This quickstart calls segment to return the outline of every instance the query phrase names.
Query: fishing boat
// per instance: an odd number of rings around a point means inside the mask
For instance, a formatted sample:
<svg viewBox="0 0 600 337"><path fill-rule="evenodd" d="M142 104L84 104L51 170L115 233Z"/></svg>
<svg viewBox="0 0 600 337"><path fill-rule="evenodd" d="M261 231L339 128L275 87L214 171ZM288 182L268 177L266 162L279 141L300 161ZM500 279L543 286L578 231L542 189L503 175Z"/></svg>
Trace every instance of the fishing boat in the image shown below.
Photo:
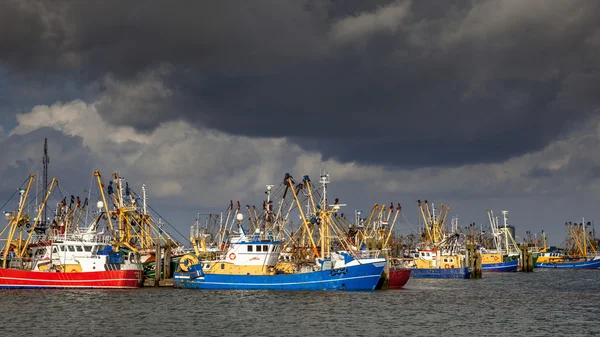
<svg viewBox="0 0 600 337"><path fill-rule="evenodd" d="M517 270L518 266L518 260L514 260L510 261L497 263L482 263L481 270L485 272L513 272Z"/></svg>
<svg viewBox="0 0 600 337"><path fill-rule="evenodd" d="M254 232L251 237L247 236L243 225L244 215L236 210L235 215L238 230L228 230L229 238L223 249L224 253L215 260L204 262L200 256L196 264L191 258L180 264L182 271L175 273L174 284L175 288L246 290L375 290L387 262L385 258L365 256L346 245L346 249L332 249L332 243L334 239L344 242L344 238L336 234L339 230L333 220L333 214L337 213L343 204L339 204L337 198L333 206L326 203L326 186L328 182L328 175L321 176L323 198L317 203L312 197L313 193L309 177L305 176L301 184L296 185L287 173L283 183L281 203L279 209L288 209L287 213L275 212L271 206L270 193L272 185L268 185L267 198L262 215L248 218ZM301 247L307 242L311 245L309 250L294 250L277 237L287 232L276 228L283 226L293 205L298 212L302 221ZM299 196L302 187L310 197L311 207L304 211ZM285 257L302 255L302 260L285 259ZM290 203L286 204L286 195ZM226 221L224 227L230 226Z"/></svg>
<svg viewBox="0 0 600 337"><path fill-rule="evenodd" d="M444 252L437 249L423 249L416 252L413 258L408 265L411 270L411 276L414 278L444 278L442 279L452 278L465 279L470 278L470 273L469 269L465 264L465 257L453 252Z"/></svg>
<svg viewBox="0 0 600 337"><path fill-rule="evenodd" d="M355 209L355 214L354 223L348 222L345 217L336 215L335 219L340 223L340 227L347 228L346 235L353 247L360 247L361 252L368 252L372 253L380 251L384 256L388 257L388 262L377 289L400 289L404 287L410 278L411 269L403 267L401 259L391 257L393 253L391 242L394 235L394 227L401 212L401 205L390 203L390 206L375 204L365 219L361 218L362 211Z"/></svg>
<svg viewBox="0 0 600 337"><path fill-rule="evenodd" d="M388 271L389 283L389 289L402 289L406 285L410 278L411 274L411 268L404 268L400 259L389 259L390 263Z"/></svg>
<svg viewBox="0 0 600 337"><path fill-rule="evenodd" d="M562 259L561 262L540 262L536 263L535 267L538 268L564 269L596 269L600 268L600 257L596 256L589 260L584 261L580 260L576 260ZM540 257L546 257L547 254L553 254L551 253L540 253Z"/></svg>
<svg viewBox="0 0 600 337"><path fill-rule="evenodd" d="M86 229L73 229L68 221L73 218L74 212L79 206L72 196L70 205L63 200L57 208L56 216L48 233L39 234L38 227L42 213L52 189L57 183L57 178L53 179L42 204L32 222L26 209L28 197L35 175L30 175L27 188L19 190L19 202L17 211L4 213L8 223L2 233L8 232L4 247L1 252L0 289L33 288L136 288L141 286L142 276L140 259L134 254L126 254L112 250L112 237L103 235L98 229L98 222L102 218L100 214L93 224ZM104 205L98 204L99 209Z"/></svg>
<svg viewBox="0 0 600 337"><path fill-rule="evenodd" d="M386 260L382 258L368 259L357 259L348 254L332 254L332 258L318 259L313 266L303 268L293 273L282 273L277 271L276 267L281 250L281 242L254 238L250 240L240 226L240 236L232 238L230 245L223 259L212 261L208 264L201 263L190 266L189 272L175 272L174 288L213 289L238 290L374 290L386 264ZM239 213L239 221L244 217Z"/></svg>
<svg viewBox="0 0 600 337"><path fill-rule="evenodd" d="M161 217L157 219L151 214L150 210L157 214L147 203L147 189L145 183L141 187L141 194L137 194L129 185L125 178L114 172L106 188L99 171L95 171L94 175L97 185L99 195L104 205L103 210L107 216L110 231L114 241L113 245L119 249L129 252L133 252L139 255L143 266L144 278L156 280L156 256L157 249L161 249L161 256L166 256L163 267L160 272L159 279L171 278L178 265L180 259L186 252L165 229Z"/></svg>
<svg viewBox="0 0 600 337"><path fill-rule="evenodd" d="M565 225L569 233L565 245L564 252L556 250L551 250L547 247L544 232L543 235L543 247L540 251L539 256L535 265L536 268L558 269L596 269L600 268L600 256L597 251L596 241L593 237L593 232L588 234L586 228L591 226L590 222L586 223L584 218L581 223L566 222Z"/></svg>
<svg viewBox="0 0 600 337"><path fill-rule="evenodd" d="M480 269L484 272L514 272L518 270L519 262L520 252L512 234L511 233L507 222L507 218L508 211L502 211L503 219L503 226L499 226L499 218L495 217L492 210L487 210L488 219L489 219L492 237L492 243L493 247L485 248L480 246L480 253L482 260Z"/></svg>
<svg viewBox="0 0 600 337"><path fill-rule="evenodd" d="M445 223L450 207L443 204L440 205L440 214L436 213L435 204L430 206L426 199L423 204L420 199L417 202L423 222L423 229L420 236L421 238L420 247L414 250L410 257L405 260L405 266L411 269L411 277L416 278L457 278L464 279L470 277L470 271L466 263L466 256L460 253L459 234L452 230L448 231L445 227Z"/></svg>

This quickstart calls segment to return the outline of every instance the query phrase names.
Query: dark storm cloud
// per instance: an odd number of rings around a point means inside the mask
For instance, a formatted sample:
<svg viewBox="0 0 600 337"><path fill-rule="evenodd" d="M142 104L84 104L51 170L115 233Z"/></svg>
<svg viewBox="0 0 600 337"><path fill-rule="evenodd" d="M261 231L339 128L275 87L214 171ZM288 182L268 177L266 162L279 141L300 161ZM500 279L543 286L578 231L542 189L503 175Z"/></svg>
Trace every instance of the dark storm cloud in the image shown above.
<svg viewBox="0 0 600 337"><path fill-rule="evenodd" d="M2 22L7 29L0 33L0 41L9 48L3 48L0 59L10 64L25 69L34 66L52 70L58 65L68 68L75 68L90 76L102 75L108 72L123 76L136 74L140 70L165 62L202 69L240 70L255 71L323 52L324 42L318 31L323 29L320 24L320 10L301 1L276 1L244 2L217 1L212 3L157 1L142 2L104 1L64 1L56 3L9 0L2 3Z"/></svg>
<svg viewBox="0 0 600 337"><path fill-rule="evenodd" d="M356 1L286 1L191 3L67 1L56 7L11 2L5 20L14 19L15 31L3 30L0 41L11 46L10 51L0 51L0 60L14 69L71 69L94 82L99 99L98 109L109 122L149 129L169 119L182 118L206 126L237 134L256 136L287 136L306 148L321 150L325 157L404 166L449 165L478 162L494 162L539 149L558 137L567 126L599 111L598 95L600 36L600 3L593 1L456 1L372 2Z"/></svg>

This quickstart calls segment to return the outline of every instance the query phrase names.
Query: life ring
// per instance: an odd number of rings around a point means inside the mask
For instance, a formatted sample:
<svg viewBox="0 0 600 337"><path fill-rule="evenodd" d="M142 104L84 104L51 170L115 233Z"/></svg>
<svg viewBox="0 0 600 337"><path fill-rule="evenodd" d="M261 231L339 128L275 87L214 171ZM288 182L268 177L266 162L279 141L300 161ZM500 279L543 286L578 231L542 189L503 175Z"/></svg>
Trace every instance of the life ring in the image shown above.
<svg viewBox="0 0 600 337"><path fill-rule="evenodd" d="M443 266L447 269L451 267L450 266L449 264L445 264L445 266Z"/></svg>
<svg viewBox="0 0 600 337"><path fill-rule="evenodd" d="M499 260L498 256L494 256L494 260L497 260L495 261Z"/></svg>
<svg viewBox="0 0 600 337"><path fill-rule="evenodd" d="M230 253L229 255L229 259L231 260L235 260L236 256L236 254L234 253Z"/></svg>

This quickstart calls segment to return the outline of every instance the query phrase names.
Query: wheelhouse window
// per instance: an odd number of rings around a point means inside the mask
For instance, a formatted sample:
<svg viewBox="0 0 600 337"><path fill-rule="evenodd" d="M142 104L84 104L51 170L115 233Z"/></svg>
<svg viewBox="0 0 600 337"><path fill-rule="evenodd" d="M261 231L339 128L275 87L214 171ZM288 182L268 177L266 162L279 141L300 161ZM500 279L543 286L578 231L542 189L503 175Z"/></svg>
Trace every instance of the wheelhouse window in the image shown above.
<svg viewBox="0 0 600 337"><path fill-rule="evenodd" d="M261 246L259 245L256 246L256 251L259 252L261 251Z"/></svg>
<svg viewBox="0 0 600 337"><path fill-rule="evenodd" d="M84 246L84 250L87 252L91 252L92 250L92 246Z"/></svg>
<svg viewBox="0 0 600 337"><path fill-rule="evenodd" d="M61 244L60 249L60 250L64 252L65 250L65 246L62 246Z"/></svg>
<svg viewBox="0 0 600 337"><path fill-rule="evenodd" d="M252 252L253 250L253 246L251 245L247 245L247 250L248 252Z"/></svg>
<svg viewBox="0 0 600 337"><path fill-rule="evenodd" d="M68 251L70 252L74 252L75 251L74 246L69 245L68 247Z"/></svg>
<svg viewBox="0 0 600 337"><path fill-rule="evenodd" d="M264 252L268 252L269 248L268 245L263 245L263 247L262 248Z"/></svg>
<svg viewBox="0 0 600 337"><path fill-rule="evenodd" d="M78 252L82 252L83 250L81 246L76 246L77 253Z"/></svg>
<svg viewBox="0 0 600 337"><path fill-rule="evenodd" d="M57 253L58 251L57 247L53 247L53 253Z"/></svg>

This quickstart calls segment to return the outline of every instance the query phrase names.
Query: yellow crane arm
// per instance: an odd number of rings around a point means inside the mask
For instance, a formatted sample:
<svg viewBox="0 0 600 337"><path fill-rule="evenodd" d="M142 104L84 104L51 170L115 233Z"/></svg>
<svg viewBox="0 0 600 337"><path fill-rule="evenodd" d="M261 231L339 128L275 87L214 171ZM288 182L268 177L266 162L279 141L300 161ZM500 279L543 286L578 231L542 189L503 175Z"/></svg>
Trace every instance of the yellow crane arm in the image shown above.
<svg viewBox="0 0 600 337"><path fill-rule="evenodd" d="M317 246L315 242L313 237L312 232L309 227L308 224L309 223L303 211L295 189L292 183L291 178L292 177L287 177L286 182L290 188L294 197L295 201L303 222L305 229L309 235L308 235L314 251L316 256L320 257L318 253Z"/></svg>
<svg viewBox="0 0 600 337"><path fill-rule="evenodd" d="M98 170L94 171L94 175L97 179L97 181L101 196L103 201L106 214L113 239L115 238L115 232L111 217L111 213L108 207L108 206L104 192L103 187L101 180L101 176Z"/></svg>
<svg viewBox="0 0 600 337"><path fill-rule="evenodd" d="M22 201L19 207L18 213L16 218L14 219L8 235L6 244L4 249L3 262L3 268L6 268L7 259L11 243L13 239L22 215L23 210L26 204L26 201L31 188L32 183L36 175L30 174L28 184Z"/></svg>

